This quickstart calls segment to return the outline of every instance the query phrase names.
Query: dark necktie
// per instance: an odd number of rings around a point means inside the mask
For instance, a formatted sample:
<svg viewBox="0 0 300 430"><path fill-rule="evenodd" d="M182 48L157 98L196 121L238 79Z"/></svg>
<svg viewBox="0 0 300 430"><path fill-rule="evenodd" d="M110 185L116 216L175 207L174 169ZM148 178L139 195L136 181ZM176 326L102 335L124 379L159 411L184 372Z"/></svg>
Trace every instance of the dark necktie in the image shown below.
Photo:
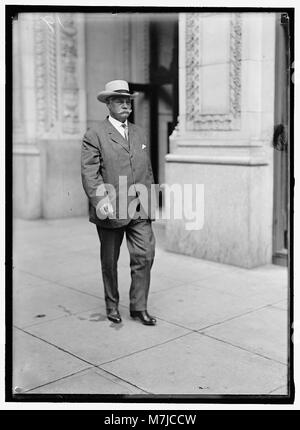
<svg viewBox="0 0 300 430"><path fill-rule="evenodd" d="M124 128L125 140L128 141L128 127L124 122L121 126Z"/></svg>

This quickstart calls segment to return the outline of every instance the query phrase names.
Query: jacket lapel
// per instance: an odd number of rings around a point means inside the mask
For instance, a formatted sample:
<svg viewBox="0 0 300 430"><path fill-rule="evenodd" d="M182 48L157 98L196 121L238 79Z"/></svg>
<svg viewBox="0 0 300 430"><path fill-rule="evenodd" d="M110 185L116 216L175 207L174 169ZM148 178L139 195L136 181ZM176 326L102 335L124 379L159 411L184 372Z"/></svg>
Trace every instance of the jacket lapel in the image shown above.
<svg viewBox="0 0 300 430"><path fill-rule="evenodd" d="M129 152L129 148L128 144L122 136L110 122L107 118L106 122L106 126L108 135L110 139L119 144L128 152Z"/></svg>

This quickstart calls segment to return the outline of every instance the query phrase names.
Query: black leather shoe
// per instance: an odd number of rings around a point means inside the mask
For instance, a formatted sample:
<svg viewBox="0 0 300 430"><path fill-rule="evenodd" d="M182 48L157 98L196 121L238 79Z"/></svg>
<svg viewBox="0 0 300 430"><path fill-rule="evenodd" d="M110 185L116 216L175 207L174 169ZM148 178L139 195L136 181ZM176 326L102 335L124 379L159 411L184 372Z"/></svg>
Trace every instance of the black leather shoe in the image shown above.
<svg viewBox="0 0 300 430"><path fill-rule="evenodd" d="M156 323L156 319L153 317L149 315L147 311L130 311L130 316L135 319L139 319L144 325L155 325Z"/></svg>
<svg viewBox="0 0 300 430"><path fill-rule="evenodd" d="M107 312L107 318L111 321L115 323L121 323L122 320L120 315L118 309L108 309Z"/></svg>

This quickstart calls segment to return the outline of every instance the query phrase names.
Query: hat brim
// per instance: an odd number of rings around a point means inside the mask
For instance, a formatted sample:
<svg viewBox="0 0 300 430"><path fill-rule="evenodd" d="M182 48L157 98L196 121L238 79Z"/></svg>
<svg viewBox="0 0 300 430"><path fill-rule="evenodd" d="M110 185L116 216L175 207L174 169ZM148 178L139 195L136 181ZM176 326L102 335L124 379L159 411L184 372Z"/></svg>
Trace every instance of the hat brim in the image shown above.
<svg viewBox="0 0 300 430"><path fill-rule="evenodd" d="M116 97L125 96L131 98L129 99L133 99L137 97L139 93L137 92L135 92L131 94L125 93L127 92L121 93L122 92L117 92L101 91L97 96L97 98L100 102L105 103L106 103L108 98L111 97Z"/></svg>

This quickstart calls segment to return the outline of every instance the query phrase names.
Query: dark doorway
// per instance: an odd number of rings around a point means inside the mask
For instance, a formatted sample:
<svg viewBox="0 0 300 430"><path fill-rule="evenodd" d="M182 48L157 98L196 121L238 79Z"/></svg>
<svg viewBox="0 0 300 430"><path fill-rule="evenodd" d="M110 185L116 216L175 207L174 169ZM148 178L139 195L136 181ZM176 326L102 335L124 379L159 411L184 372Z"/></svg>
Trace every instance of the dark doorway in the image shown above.
<svg viewBox="0 0 300 430"><path fill-rule="evenodd" d="M278 14L276 22L276 64L275 95L274 142L274 210L273 233L273 264L287 265L288 247L289 191L289 163L290 141L289 131L290 129L290 53L289 30L289 18L287 14Z"/></svg>
<svg viewBox="0 0 300 430"><path fill-rule="evenodd" d="M156 183L164 181L164 157L169 148L169 137L177 123L178 109L178 14L155 14L149 21L149 82L145 83L130 82L130 86L131 90L142 92L149 104L149 114L151 150L151 159L154 177Z"/></svg>

